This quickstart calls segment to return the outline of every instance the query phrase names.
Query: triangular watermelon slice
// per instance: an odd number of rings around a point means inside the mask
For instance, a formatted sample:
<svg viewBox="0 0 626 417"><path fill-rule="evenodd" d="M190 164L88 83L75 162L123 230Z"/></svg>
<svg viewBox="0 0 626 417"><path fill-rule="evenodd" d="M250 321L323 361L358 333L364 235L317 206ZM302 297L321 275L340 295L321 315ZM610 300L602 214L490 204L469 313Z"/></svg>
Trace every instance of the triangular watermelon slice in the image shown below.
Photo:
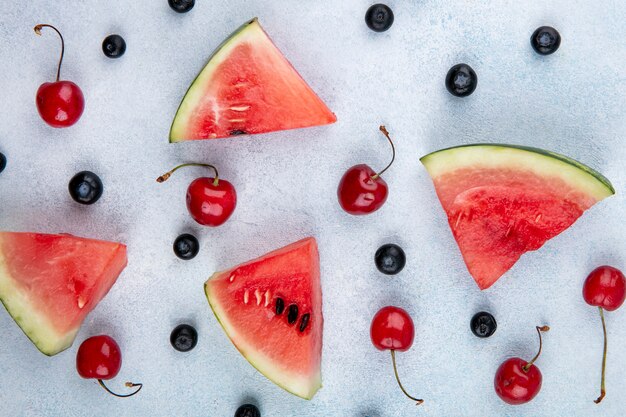
<svg viewBox="0 0 626 417"><path fill-rule="evenodd" d="M193 140L223 138L245 134L254 134L329 124L336 122L336 117L301 77L271 40L255 18L242 26L220 45L210 58L207 64L190 86L178 109L170 131L170 142Z"/></svg>
<svg viewBox="0 0 626 417"><path fill-rule="evenodd" d="M565 156L535 148L494 144L476 144L445 149L424 156L421 160L433 180L438 197L448 217L448 221L469 271L481 289L490 288L525 252L539 249L544 243L569 227L591 206L614 193L614 189L608 180L596 171Z"/></svg>
<svg viewBox="0 0 626 417"><path fill-rule="evenodd" d="M318 249L314 238L307 238L225 271L216 273L205 283L205 293L216 317L235 346L250 363L269 379L286 390L305 399L311 399L321 386L321 362L323 322Z"/></svg>
<svg viewBox="0 0 626 417"><path fill-rule="evenodd" d="M124 244L75 237L70 235L59 235L27 233L0 232L0 299L11 316L42 353L52 356L71 346L82 323L87 315L107 293L127 264L126 248Z"/></svg>

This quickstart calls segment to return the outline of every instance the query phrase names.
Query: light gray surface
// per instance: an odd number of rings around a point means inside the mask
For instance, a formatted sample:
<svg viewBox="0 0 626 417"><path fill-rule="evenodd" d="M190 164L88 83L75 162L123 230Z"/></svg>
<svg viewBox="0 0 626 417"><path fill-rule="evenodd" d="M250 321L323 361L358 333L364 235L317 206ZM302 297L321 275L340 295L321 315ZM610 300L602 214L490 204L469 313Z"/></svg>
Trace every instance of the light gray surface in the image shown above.
<svg viewBox="0 0 626 417"><path fill-rule="evenodd" d="M602 336L597 310L584 304L580 291L587 272L603 262L626 269L625 187L626 10L622 1L389 1L397 16L391 31L376 35L363 24L366 1L301 1L201 0L188 15L173 14L165 0L59 2L36 0L0 4L0 149L9 158L7 170L0 175L0 230L60 232L125 242L129 248L129 265L112 290L86 320L73 347L50 359L39 353L4 311L0 311L0 416L230 416L244 399L257 400L264 416L620 416L626 407L626 309L606 314L609 332L608 395L601 407L592 404L598 393ZM480 293L466 270L427 175L417 159L425 153L447 146L486 141L538 146L566 154L596 168L612 180L618 194L596 206L567 231L525 257L490 290ZM310 403L286 394L255 371L234 349L212 315L201 287L209 274L309 235L317 237L321 254L325 317L323 369L324 387ZM275 42L340 119L333 126L226 140L173 145L167 143L168 128L183 93L213 49L240 24L256 15ZM230 221L218 229L200 228L187 215L184 199L186 185L204 171L188 169L161 186L153 180L180 161L212 161L237 188L240 203ZM83 87L87 109L77 126L54 131L39 119L34 102L37 86L54 75L59 45L52 31L37 38L31 28L37 23L53 23L65 34L67 51L62 76ZM367 217L353 218L339 210L335 188L345 169L358 162L380 167L388 161L388 148L376 127L384 122L396 141L398 159L385 177L390 187L389 201L379 212ZM124 380L143 381L145 388L136 398L116 399L77 375L74 362L77 347L86 337L102 333L113 335L122 346L124 361L120 376L110 385L121 390ZM369 341L369 322L377 309L390 303L406 308L416 320L416 340L412 350L397 357L406 388L427 401L418 409L402 396L393 379L389 355L375 350ZM531 358L537 347L534 325L550 324L539 366L544 376L543 390L531 404L515 408L503 404L492 391L493 372L510 354ZM102 199L92 207L78 207L67 194L68 179L82 168L98 172L106 186ZM458 62L468 62L480 77L476 93L462 101L449 95L442 84L447 69ZM377 273L372 260L376 247L389 241L401 243L408 256L407 268L393 279ZM529 48L530 33L543 23L556 26L564 39L557 54L540 58ZM187 320L199 328L199 344L189 355L173 351L168 340L172 327ZM175 259L170 245L181 231L193 231L201 240L201 254L190 263ZM495 314L499 327L494 337L481 341L468 331L471 314L485 307ZM120 33L128 43L125 57L109 61L101 52L101 40L110 33Z"/></svg>

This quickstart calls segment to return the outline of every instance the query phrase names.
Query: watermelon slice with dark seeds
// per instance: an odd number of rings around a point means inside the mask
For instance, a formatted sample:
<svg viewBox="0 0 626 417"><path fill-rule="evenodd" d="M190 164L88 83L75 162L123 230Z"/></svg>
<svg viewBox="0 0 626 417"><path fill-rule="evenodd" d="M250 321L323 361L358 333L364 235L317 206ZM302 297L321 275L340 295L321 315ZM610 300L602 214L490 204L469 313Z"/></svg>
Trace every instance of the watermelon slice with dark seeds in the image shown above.
<svg viewBox="0 0 626 417"><path fill-rule="evenodd" d="M305 399L311 399L321 386L321 362L323 322L318 249L314 238L307 238L225 271L216 273L205 283L205 294L216 317L235 346L250 363L269 379L286 390Z"/></svg>
<svg viewBox="0 0 626 417"><path fill-rule="evenodd" d="M481 289L489 288L526 252L539 249L545 242L567 229L591 206L614 193L614 189L608 180L596 171L565 156L539 149L509 145L479 144L444 149L424 156L421 160L433 180L438 197L447 215L449 224L469 271Z"/></svg>
<svg viewBox="0 0 626 417"><path fill-rule="evenodd" d="M179 107L170 131L170 142L193 140L223 138L330 124L336 122L336 117L301 77L275 45L255 18L242 26L220 45L188 90Z"/></svg>

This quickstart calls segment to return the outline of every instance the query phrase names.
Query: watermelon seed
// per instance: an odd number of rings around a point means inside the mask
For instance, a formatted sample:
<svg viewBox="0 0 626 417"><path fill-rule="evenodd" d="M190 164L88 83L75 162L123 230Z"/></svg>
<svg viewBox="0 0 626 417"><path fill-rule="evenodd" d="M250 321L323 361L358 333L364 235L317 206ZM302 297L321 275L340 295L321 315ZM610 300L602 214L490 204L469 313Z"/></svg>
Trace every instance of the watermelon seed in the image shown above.
<svg viewBox="0 0 626 417"><path fill-rule="evenodd" d="M458 215L455 225L455 229L459 227L458 226L462 217L463 217L463 212L462 212Z"/></svg>
<svg viewBox="0 0 626 417"><path fill-rule="evenodd" d="M537 224L540 220L542 216L541 214L538 214L535 219L535 221Z"/></svg>
<svg viewBox="0 0 626 417"><path fill-rule="evenodd" d="M298 315L298 306L295 304L293 304L289 306L287 318L289 324L293 324L297 321Z"/></svg>
<svg viewBox="0 0 626 417"><path fill-rule="evenodd" d="M260 305L262 297L262 296L258 289L256 289L254 293L256 298L257 304L257 306Z"/></svg>
<svg viewBox="0 0 626 417"><path fill-rule="evenodd" d="M244 303L247 304L248 304L249 300L249 292L247 289L244 294Z"/></svg>
<svg viewBox="0 0 626 417"><path fill-rule="evenodd" d="M230 109L231 110L239 112L243 112L249 109L250 107L250 105L243 105L241 106L231 106Z"/></svg>
<svg viewBox="0 0 626 417"><path fill-rule="evenodd" d="M264 295L265 297L265 301L264 306L267 307L268 307L270 301L270 297L271 295L269 290L267 290Z"/></svg>
<svg viewBox="0 0 626 417"><path fill-rule="evenodd" d="M300 332L304 332L306 328L308 325L310 318L310 314L308 313L303 315L301 321L299 329Z"/></svg>
<svg viewBox="0 0 626 417"><path fill-rule="evenodd" d="M283 312L285 307L284 302L285 301L281 298L277 298L276 301L276 308L275 310L277 315L281 315Z"/></svg>
<svg viewBox="0 0 626 417"><path fill-rule="evenodd" d="M244 130L233 130L228 134L231 136L244 135L248 133Z"/></svg>

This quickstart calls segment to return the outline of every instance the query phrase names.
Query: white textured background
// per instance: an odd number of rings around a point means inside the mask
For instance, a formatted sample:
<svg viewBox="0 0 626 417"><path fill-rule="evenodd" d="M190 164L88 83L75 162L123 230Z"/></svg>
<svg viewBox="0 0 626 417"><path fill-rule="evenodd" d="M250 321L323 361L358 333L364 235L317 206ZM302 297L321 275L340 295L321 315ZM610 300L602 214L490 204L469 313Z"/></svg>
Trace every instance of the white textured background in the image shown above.
<svg viewBox="0 0 626 417"><path fill-rule="evenodd" d="M376 417L399 416L622 416L626 407L626 308L606 315L609 333L608 394L601 407L593 404L599 387L602 335L597 309L585 305L580 291L587 272L605 262L626 270L625 197L626 9L622 0L488 1L389 1L396 15L395 25L383 35L369 31L363 20L369 1L305 1L199 0L189 15L175 15L165 1L3 1L0 7L0 149L8 158L8 167L0 176L0 230L61 232L125 242L129 247L129 265L107 297L86 320L73 347L51 359L40 354L3 310L0 316L0 416L231 416L242 401L257 401L264 416ZM619 193L593 208L571 228L519 263L491 289L481 294L467 272L419 156L445 146L484 141L514 143L547 148L574 157L606 174ZM255 371L234 349L210 312L201 285L210 274L309 235L317 236L321 252L325 324L323 368L324 387L311 403L283 392ZM326 127L225 140L173 145L167 143L168 128L183 93L214 48L240 24L256 15L278 46L338 116L338 124ZM240 203L232 219L219 229L199 228L187 214L184 201L186 185L205 171L189 169L160 186L153 179L180 161L212 161L237 188ZM391 192L385 207L369 217L354 218L342 212L336 201L336 186L346 167L364 162L380 168L388 161L388 147L376 127L385 123L398 145L397 163L385 176ZM65 34L67 50L62 75L83 87L87 107L79 124L56 131L39 120L34 101L39 84L54 77L59 41L50 30L37 38L31 28L37 23L53 23ZM77 347L85 337L102 333L113 335L123 348L122 372L110 385L121 390L126 379L145 383L138 397L118 400L76 374L74 362ZM418 409L402 396L393 379L389 355L375 350L369 340L369 322L377 309L389 303L405 307L416 323L416 345L398 358L406 388L427 401ZM491 387L497 366L509 355L533 356L538 345L534 325L551 325L539 364L545 384L534 402L517 408L502 404ZM81 207L70 199L66 185L74 173L87 168L99 174L105 185L104 197L92 207ZM461 61L470 64L479 76L478 88L470 98L456 99L446 92L443 81L448 68ZM374 268L373 254L380 244L393 241L403 245L408 257L406 270L391 279ZM529 46L530 33L543 23L555 26L564 38L557 54L538 57ZM199 345L189 354L177 353L169 344L169 331L182 320L198 327ZM170 245L182 231L193 231L201 240L201 254L191 262L178 261ZM484 341L471 335L468 322L483 307L493 312L499 325L496 335ZM120 33L127 42L127 52L120 60L108 60L101 52L101 40L110 33Z"/></svg>

